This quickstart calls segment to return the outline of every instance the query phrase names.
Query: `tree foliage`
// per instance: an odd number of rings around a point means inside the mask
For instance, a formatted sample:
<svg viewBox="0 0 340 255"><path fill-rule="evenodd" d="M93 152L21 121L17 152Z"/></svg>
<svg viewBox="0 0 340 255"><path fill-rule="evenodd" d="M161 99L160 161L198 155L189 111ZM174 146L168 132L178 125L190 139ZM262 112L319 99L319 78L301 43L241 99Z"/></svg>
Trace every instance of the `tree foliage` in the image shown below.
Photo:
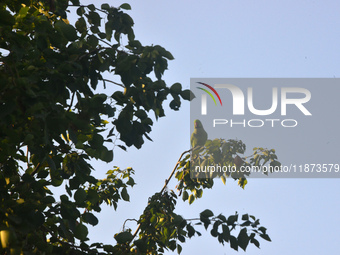
<svg viewBox="0 0 340 255"><path fill-rule="evenodd" d="M129 3L116 7L104 4L99 8L92 4L83 6L78 0L51 0L47 1L27 0L5 0L0 3L0 208L0 228L1 254L162 254L166 249L182 251L180 243L200 233L196 229L200 223L207 229L211 226L211 234L223 245L226 241L235 251L239 247L245 250L249 242L259 247L256 234L269 241L266 230L254 216L236 214L231 216L215 215L208 209L202 212L197 219L185 219L175 212L177 194L163 190L151 197L145 210L138 220L139 226L133 234L130 228L114 235L113 244L91 243L88 237L88 225L96 226L99 222L93 212L100 212L103 205L107 204L117 209L120 200L129 201L128 188L135 185L132 168L122 169L118 167L108 171L104 179L93 177L92 158L110 163L113 159L113 150L116 145L125 150L132 145L141 149L145 138L151 140L149 135L153 124L151 113L157 119L164 116L164 101L170 98L170 109L179 110L182 100L189 100L192 96L190 90L184 90L178 82L169 87L162 78L163 74L173 57L171 53L159 45L145 46L135 39L132 19L125 11L131 8ZM189 151L176 166L174 171L183 200L189 199L189 203L202 196L202 189L213 187L213 179L200 179L190 178L190 166ZM223 144L233 147L232 140L221 144L207 145L196 160L216 160L216 150ZM74 25L66 17L71 10L78 16ZM229 159L242 150L224 152L229 157L226 164L235 164ZM64 187L65 192L59 197L52 192L55 187ZM236 227L240 230L237 236L230 234ZM110 96L102 90L115 91ZM239 184L244 187L244 179Z"/></svg>

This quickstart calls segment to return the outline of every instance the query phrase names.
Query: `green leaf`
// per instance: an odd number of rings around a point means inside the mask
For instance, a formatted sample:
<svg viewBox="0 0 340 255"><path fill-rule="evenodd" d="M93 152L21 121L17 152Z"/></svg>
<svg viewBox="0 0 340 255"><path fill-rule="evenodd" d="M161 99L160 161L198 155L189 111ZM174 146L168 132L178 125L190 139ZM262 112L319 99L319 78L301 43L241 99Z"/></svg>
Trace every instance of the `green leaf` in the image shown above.
<svg viewBox="0 0 340 255"><path fill-rule="evenodd" d="M242 220L246 221L249 220L249 215L248 214L244 214L243 216L242 214Z"/></svg>
<svg viewBox="0 0 340 255"><path fill-rule="evenodd" d="M214 216L213 212L211 210L207 209L202 212L200 214L201 217L208 218Z"/></svg>
<svg viewBox="0 0 340 255"><path fill-rule="evenodd" d="M206 231L209 226L211 222L209 218L203 217L201 215L200 219L202 223L203 222L205 229L206 229Z"/></svg>
<svg viewBox="0 0 340 255"><path fill-rule="evenodd" d="M42 179L47 177L49 173L49 171L45 170L40 170L38 173L37 177L39 178L43 178Z"/></svg>
<svg viewBox="0 0 340 255"><path fill-rule="evenodd" d="M223 223L220 221L215 221L213 225L213 228L212 229L216 231L216 234L219 234L217 233L218 231L218 227Z"/></svg>
<svg viewBox="0 0 340 255"><path fill-rule="evenodd" d="M85 8L82 6L76 9L78 10L76 12L78 16L82 16L85 12Z"/></svg>
<svg viewBox="0 0 340 255"><path fill-rule="evenodd" d="M128 185L132 187L136 184L133 178L131 177L129 177L129 180L125 183Z"/></svg>
<svg viewBox="0 0 340 255"><path fill-rule="evenodd" d="M181 235L178 235L178 240L183 243L185 242L185 237Z"/></svg>
<svg viewBox="0 0 340 255"><path fill-rule="evenodd" d="M239 247L241 247L245 252L249 242L249 238L247 234L247 229L245 228L243 228L240 232L237 238L238 239L238 243Z"/></svg>
<svg viewBox="0 0 340 255"><path fill-rule="evenodd" d="M221 214L220 214L216 217L219 219L223 222L227 222L227 220L225 216Z"/></svg>
<svg viewBox="0 0 340 255"><path fill-rule="evenodd" d="M91 11L92 12L88 12L90 13L86 15L88 19L88 22L93 25L96 26L100 26L101 18L99 14L97 12Z"/></svg>
<svg viewBox="0 0 340 255"><path fill-rule="evenodd" d="M172 240L170 241L168 246L170 250L174 251L176 248L176 243L178 243L174 240Z"/></svg>
<svg viewBox="0 0 340 255"><path fill-rule="evenodd" d="M261 237L266 240L271 242L271 241L270 237L266 234L260 234L260 238Z"/></svg>
<svg viewBox="0 0 340 255"><path fill-rule="evenodd" d="M94 11L95 11L95 6L92 4L91 4L87 6L89 9L89 10Z"/></svg>
<svg viewBox="0 0 340 255"><path fill-rule="evenodd" d="M215 229L212 229L211 232L210 232L213 237L217 237L218 233Z"/></svg>
<svg viewBox="0 0 340 255"><path fill-rule="evenodd" d="M84 213L82 216L82 217L84 220L86 222L92 225L93 226L97 225L99 221L98 220L96 216L95 217L92 213L86 212L88 213Z"/></svg>
<svg viewBox="0 0 340 255"><path fill-rule="evenodd" d="M129 46L133 48L137 48L138 49L142 47L141 43L137 40L134 40L129 42Z"/></svg>
<svg viewBox="0 0 340 255"><path fill-rule="evenodd" d="M55 203L55 198L52 196L47 196L43 198L42 202L45 204L50 204Z"/></svg>
<svg viewBox="0 0 340 255"><path fill-rule="evenodd" d="M101 9L106 10L110 10L110 8L109 4L105 3L101 5Z"/></svg>
<svg viewBox="0 0 340 255"><path fill-rule="evenodd" d="M140 239L135 241L134 242L134 243L139 250L141 252L146 253L147 251L147 243L145 239Z"/></svg>
<svg viewBox="0 0 340 255"><path fill-rule="evenodd" d="M93 134L91 141L89 142L91 145L92 146L95 148L97 148L97 149L102 147L104 142L104 141L103 137L99 134Z"/></svg>
<svg viewBox="0 0 340 255"><path fill-rule="evenodd" d="M101 152L100 158L104 161L107 162L111 162L113 159L113 151L111 150L109 150L105 147L104 146Z"/></svg>
<svg viewBox="0 0 340 255"><path fill-rule="evenodd" d="M181 104L180 101L176 100L172 100L169 105L171 109L175 110L175 111L179 110Z"/></svg>
<svg viewBox="0 0 340 255"><path fill-rule="evenodd" d="M127 3L123 3L122 6L121 4L119 8L127 10L131 10L131 6Z"/></svg>
<svg viewBox="0 0 340 255"><path fill-rule="evenodd" d="M238 215L232 215L228 217L227 224L229 225L233 225L238 219Z"/></svg>
<svg viewBox="0 0 340 255"><path fill-rule="evenodd" d="M182 89L182 85L180 83L176 83L174 84L170 87L170 91L177 94L181 93Z"/></svg>
<svg viewBox="0 0 340 255"><path fill-rule="evenodd" d="M53 171L56 171L56 166L53 160L50 156L47 156L46 159L47 162L50 167Z"/></svg>
<svg viewBox="0 0 340 255"><path fill-rule="evenodd" d="M239 226L243 226L241 227L245 226L250 226L251 224L252 223L248 220L246 221Z"/></svg>
<svg viewBox="0 0 340 255"><path fill-rule="evenodd" d="M255 221L256 219L253 215L249 215L249 217Z"/></svg>
<svg viewBox="0 0 340 255"><path fill-rule="evenodd" d="M226 242L229 242L230 238L230 231L228 226L223 224L222 227L222 232L223 230L222 234L223 238Z"/></svg>
<svg viewBox="0 0 340 255"><path fill-rule="evenodd" d="M260 248L260 243L258 242L259 241L254 238L253 238L249 241L252 243L257 247Z"/></svg>
<svg viewBox="0 0 340 255"><path fill-rule="evenodd" d="M99 27L97 26L91 26L90 29L92 33L96 34L100 33Z"/></svg>
<svg viewBox="0 0 340 255"><path fill-rule="evenodd" d="M126 188L124 187L122 190L121 195L124 201L130 201L130 198Z"/></svg>
<svg viewBox="0 0 340 255"><path fill-rule="evenodd" d="M70 200L68 199L67 195L62 195L61 194L60 199L62 202L66 202Z"/></svg>
<svg viewBox="0 0 340 255"><path fill-rule="evenodd" d="M82 241L85 241L87 239L88 231L87 227L81 223L77 224L79 225L76 225L75 229L74 234L76 238Z"/></svg>
<svg viewBox="0 0 340 255"><path fill-rule="evenodd" d="M187 200L189 196L187 191L184 191L182 197L183 201L186 201Z"/></svg>
<svg viewBox="0 0 340 255"><path fill-rule="evenodd" d="M27 7L22 7L19 12L19 16L18 14L17 18L22 18L26 17L28 12L30 8L26 6Z"/></svg>
<svg viewBox="0 0 340 255"><path fill-rule="evenodd" d="M81 188L80 188L75 192L74 197L75 200L78 204L83 203L87 196L87 194L85 190Z"/></svg>
<svg viewBox="0 0 340 255"><path fill-rule="evenodd" d="M197 198L201 198L203 194L203 190L201 189L197 189L196 192L196 196Z"/></svg>
<svg viewBox="0 0 340 255"><path fill-rule="evenodd" d="M260 231L264 234L266 234L266 230L268 230L264 227L259 227L258 230ZM258 219L256 222L260 223L259 222Z"/></svg>
<svg viewBox="0 0 340 255"><path fill-rule="evenodd" d="M190 195L188 201L189 199L189 204L192 204L194 202L195 198L196 197L192 194Z"/></svg>
<svg viewBox="0 0 340 255"><path fill-rule="evenodd" d="M194 237L195 232L196 232L194 228L189 224L186 226L188 232L188 236L190 239L193 235Z"/></svg>
<svg viewBox="0 0 340 255"><path fill-rule="evenodd" d="M107 252L112 252L112 254L115 250L114 246L110 245L103 245L103 250Z"/></svg>
<svg viewBox="0 0 340 255"><path fill-rule="evenodd" d="M257 219L257 221L256 219L254 223L252 223L252 227L254 227L254 228L258 226L260 223L259 224L259 219ZM263 232L264 234L266 229L262 227L260 227L259 230L259 231ZM263 231L264 229L264 232Z"/></svg>
<svg viewBox="0 0 340 255"><path fill-rule="evenodd" d="M135 116L141 119L142 120L147 118L147 115L145 111L140 109L141 110L137 110L135 113Z"/></svg>
<svg viewBox="0 0 340 255"><path fill-rule="evenodd" d="M80 17L75 24L76 29L81 33L83 33L87 31L87 28L85 19L82 17Z"/></svg>
<svg viewBox="0 0 340 255"><path fill-rule="evenodd" d="M177 245L177 252L179 255L182 251L182 246L178 244Z"/></svg>
<svg viewBox="0 0 340 255"><path fill-rule="evenodd" d="M74 40L78 39L78 38L76 30L72 25L68 24L61 20L60 20L55 23L55 28L61 32L67 40L72 41L76 41Z"/></svg>
<svg viewBox="0 0 340 255"><path fill-rule="evenodd" d="M117 243L122 244L124 244L131 241L133 239L133 235L129 232L123 232L116 234L114 237L117 242Z"/></svg>
<svg viewBox="0 0 340 255"><path fill-rule="evenodd" d="M89 35L87 39L88 44L93 47L96 47L97 46L99 41L97 37L94 35Z"/></svg>
<svg viewBox="0 0 340 255"><path fill-rule="evenodd" d="M69 136L73 143L75 144L79 143L78 142L77 134L71 129L68 129Z"/></svg>
<svg viewBox="0 0 340 255"><path fill-rule="evenodd" d="M168 59L171 60L175 59L174 58L172 54L168 51L165 50L163 53L163 56Z"/></svg>
<svg viewBox="0 0 340 255"><path fill-rule="evenodd" d="M224 185L226 184L226 177L223 175L220 177Z"/></svg>
<svg viewBox="0 0 340 255"><path fill-rule="evenodd" d="M230 247L235 250L238 251L238 246L239 248L238 243L236 237L232 236L231 235L229 241L230 239Z"/></svg>

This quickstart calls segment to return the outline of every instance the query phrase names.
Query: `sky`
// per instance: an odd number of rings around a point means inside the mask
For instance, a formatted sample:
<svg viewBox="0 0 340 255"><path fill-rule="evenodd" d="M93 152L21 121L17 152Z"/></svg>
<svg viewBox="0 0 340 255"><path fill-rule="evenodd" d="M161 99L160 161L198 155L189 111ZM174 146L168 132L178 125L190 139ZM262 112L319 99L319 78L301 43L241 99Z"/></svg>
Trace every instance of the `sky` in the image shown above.
<svg viewBox="0 0 340 255"><path fill-rule="evenodd" d="M179 81L185 89L190 88L190 78L327 78L340 77L340 51L339 16L340 2L333 0L318 1L304 0L272 1L258 0L194 1L190 0L184 1L146 0L142 1L128 1L133 10L127 11L135 21L134 31L137 39L145 45L151 44L163 46L174 55L175 60L170 62L164 78L168 85ZM217 180L213 190L205 190L202 198L189 205L179 199L176 212L186 218L196 217L203 210L209 208L217 215L221 213L227 216L237 212L241 214L248 213L260 219L260 224L266 227L272 243L259 238L261 250L250 244L245 254L277 255L296 254L337 254L340 249L338 238L340 203L338 199L340 192L340 180L335 178L272 178L270 179L250 179L244 190L237 186L236 181L228 180L225 186ZM113 234L121 230L126 218L138 218L147 204L148 198L163 187L165 179L169 176L181 153L190 148L190 104L184 101L179 112L175 112L166 107L166 116L155 123L151 135L153 142L147 141L140 151L131 147L125 152L116 147L113 162L106 164L93 161L97 177L103 177L106 171L116 165L123 168L132 166L136 170L135 180L138 184L130 190L131 203L121 201L117 211L107 207L99 214L100 224L91 230L91 240L107 243L114 243ZM226 133L231 139L239 138L251 149L256 145L275 149L280 161L284 163L299 161L306 163L339 163L339 137L337 131L339 124L339 104L336 99L337 88L328 92L323 89L324 97L318 95L311 106L317 114L311 123L299 132L293 130L281 137L276 130L254 136L252 133ZM227 245L223 246L207 232L201 229L202 236L189 239L183 246L182 254L244 254L242 250L237 253ZM117 7L125 1L95 1L97 6L104 2ZM318 105L333 107L327 112L318 112ZM125 224L133 230L137 227L132 221ZM169 189L174 189L177 182L173 181L168 185ZM93 1L80 1L85 4Z"/></svg>

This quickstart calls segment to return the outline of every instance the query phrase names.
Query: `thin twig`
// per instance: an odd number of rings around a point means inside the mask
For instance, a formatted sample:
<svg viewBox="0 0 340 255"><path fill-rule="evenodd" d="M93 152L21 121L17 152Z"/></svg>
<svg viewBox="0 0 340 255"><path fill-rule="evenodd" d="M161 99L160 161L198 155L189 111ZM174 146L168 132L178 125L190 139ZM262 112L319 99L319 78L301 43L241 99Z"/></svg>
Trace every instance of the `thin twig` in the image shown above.
<svg viewBox="0 0 340 255"><path fill-rule="evenodd" d="M76 92L73 92L70 104L68 110L67 108L68 113L70 111L73 104L75 93Z"/></svg>
<svg viewBox="0 0 340 255"><path fill-rule="evenodd" d="M102 39L98 38L98 40L108 45L109 47L110 45L110 49L114 47L106 41Z"/></svg>
<svg viewBox="0 0 340 255"><path fill-rule="evenodd" d="M127 219L124 221L123 228L123 232L125 229L125 225L127 221L134 221L139 222L135 219Z"/></svg>
<svg viewBox="0 0 340 255"><path fill-rule="evenodd" d="M168 183L169 183L177 168L184 154L185 154L191 151L192 149L185 151L180 155L179 159L176 164L173 170L168 178L169 179L166 179L165 183L160 193L163 193L166 188ZM134 234L133 233L133 237L131 241L130 242L135 238L140 229L141 225L140 223L137 227L137 228Z"/></svg>
<svg viewBox="0 0 340 255"><path fill-rule="evenodd" d="M38 163L35 168L31 174L31 176L34 176L40 166L40 163Z"/></svg>
<svg viewBox="0 0 340 255"><path fill-rule="evenodd" d="M113 81L105 79L102 79L103 81L112 83L119 86L123 88L125 88L125 86L123 84L117 83Z"/></svg>
<svg viewBox="0 0 340 255"><path fill-rule="evenodd" d="M88 8L88 5L67 5L70 7L84 7ZM106 14L108 14L108 12L104 10L100 9L96 7L95 6L95 10L102 12Z"/></svg>
<svg viewBox="0 0 340 255"><path fill-rule="evenodd" d="M167 185L170 181L178 166L182 157L183 157L183 155L191 151L191 148L190 150L184 151L181 155L172 172L167 180L166 180L164 185L160 193L163 193L167 186Z"/></svg>
<svg viewBox="0 0 340 255"><path fill-rule="evenodd" d="M28 144L27 147L26 155L27 161L27 168L29 168L29 153Z"/></svg>

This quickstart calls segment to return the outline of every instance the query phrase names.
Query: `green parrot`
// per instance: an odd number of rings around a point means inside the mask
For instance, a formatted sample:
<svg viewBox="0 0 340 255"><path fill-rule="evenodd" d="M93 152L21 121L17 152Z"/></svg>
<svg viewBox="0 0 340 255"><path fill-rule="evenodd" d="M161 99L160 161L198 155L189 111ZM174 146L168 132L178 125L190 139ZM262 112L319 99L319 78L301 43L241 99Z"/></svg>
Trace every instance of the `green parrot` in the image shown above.
<svg viewBox="0 0 340 255"><path fill-rule="evenodd" d="M197 146L204 146L207 140L208 134L207 136L207 132L204 129L202 124L200 120L196 119L195 121L194 119L194 130L191 136L191 144L192 148L195 148Z"/></svg>

